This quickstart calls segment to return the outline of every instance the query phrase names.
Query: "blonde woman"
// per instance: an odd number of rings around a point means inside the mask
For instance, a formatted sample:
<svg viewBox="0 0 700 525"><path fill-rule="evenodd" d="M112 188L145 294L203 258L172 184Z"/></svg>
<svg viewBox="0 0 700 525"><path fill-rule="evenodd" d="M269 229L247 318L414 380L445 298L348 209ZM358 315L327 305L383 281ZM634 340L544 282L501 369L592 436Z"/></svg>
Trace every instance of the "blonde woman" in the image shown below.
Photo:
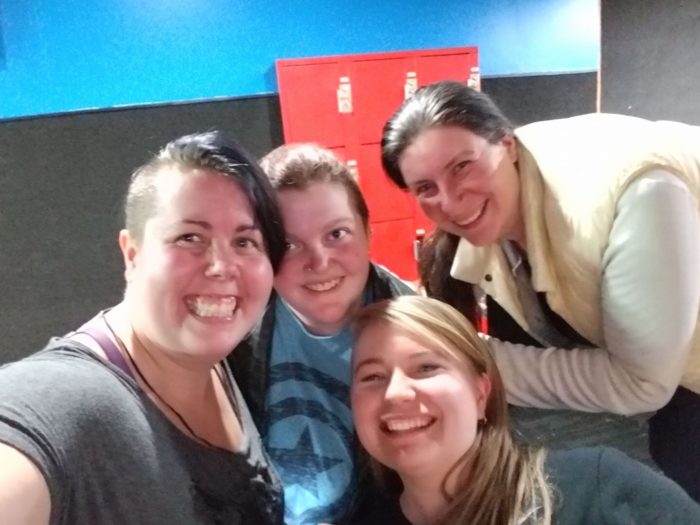
<svg viewBox="0 0 700 525"><path fill-rule="evenodd" d="M673 482L615 450L601 447L552 452L521 448L512 442L504 388L495 362L470 323L452 307L435 299L408 296L367 306L357 315L351 394L356 429L361 442L373 460L373 469L386 488L386 500L378 500L367 524L439 525L554 524L700 523L700 507Z"/></svg>

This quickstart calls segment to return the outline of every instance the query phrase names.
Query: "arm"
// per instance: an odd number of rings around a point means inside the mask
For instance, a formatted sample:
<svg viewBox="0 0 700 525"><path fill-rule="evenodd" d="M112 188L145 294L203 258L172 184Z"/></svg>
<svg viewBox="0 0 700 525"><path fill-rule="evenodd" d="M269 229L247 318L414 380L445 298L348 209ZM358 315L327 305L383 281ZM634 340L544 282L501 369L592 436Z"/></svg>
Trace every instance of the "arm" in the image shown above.
<svg viewBox="0 0 700 525"><path fill-rule="evenodd" d="M632 523L652 523L656 525L687 524L700 523L700 506L687 495L682 488L669 479L614 449L604 447L599 457L597 490L606 524L613 525L626 525Z"/></svg>
<svg viewBox="0 0 700 525"><path fill-rule="evenodd" d="M34 463L23 454L10 446L0 443L0 494L0 513L4 525L48 525L50 514L50 499L49 490L42 474Z"/></svg>
<svg viewBox="0 0 700 525"><path fill-rule="evenodd" d="M512 344L493 339L489 342L503 376L510 402L517 405L633 414L656 410L665 404L678 386L697 321L700 298L700 222L696 200L684 184L672 175L657 171L641 177L628 188L618 202L615 219L602 263L601 310L606 344L604 349L543 349Z"/></svg>

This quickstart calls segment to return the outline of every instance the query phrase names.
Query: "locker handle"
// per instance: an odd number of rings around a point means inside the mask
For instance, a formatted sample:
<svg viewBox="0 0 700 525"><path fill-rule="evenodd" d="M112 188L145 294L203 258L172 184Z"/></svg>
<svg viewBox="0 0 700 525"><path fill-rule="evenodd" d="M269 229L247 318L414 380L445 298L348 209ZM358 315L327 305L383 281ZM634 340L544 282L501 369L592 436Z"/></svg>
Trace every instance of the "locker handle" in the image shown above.
<svg viewBox="0 0 700 525"><path fill-rule="evenodd" d="M352 90L349 77L344 76L339 78L339 85L337 91L338 112L342 114L349 114L353 112Z"/></svg>

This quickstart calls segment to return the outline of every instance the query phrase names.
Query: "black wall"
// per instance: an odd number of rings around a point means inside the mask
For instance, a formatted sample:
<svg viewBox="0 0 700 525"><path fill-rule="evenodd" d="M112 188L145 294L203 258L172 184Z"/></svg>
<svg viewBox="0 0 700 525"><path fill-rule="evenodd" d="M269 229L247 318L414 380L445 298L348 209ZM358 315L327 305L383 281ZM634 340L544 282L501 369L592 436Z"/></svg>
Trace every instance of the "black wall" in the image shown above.
<svg viewBox="0 0 700 525"><path fill-rule="evenodd" d="M123 288L122 265L116 241L121 222L120 202L132 169L141 164L169 140L185 133L210 129L221 129L228 132L259 156L283 142L278 96L261 97L69 114L0 122L0 276L3 282L0 297L0 363L15 359L40 348L50 336L64 333L78 326L99 310L119 302ZM596 73L578 74L483 79L482 89L493 96L517 124L595 111Z"/></svg>
<svg viewBox="0 0 700 525"><path fill-rule="evenodd" d="M601 29L601 111L628 114L656 120L662 119L682 121L700 125L700 3L696 0L602 0L601 5L602 24Z"/></svg>

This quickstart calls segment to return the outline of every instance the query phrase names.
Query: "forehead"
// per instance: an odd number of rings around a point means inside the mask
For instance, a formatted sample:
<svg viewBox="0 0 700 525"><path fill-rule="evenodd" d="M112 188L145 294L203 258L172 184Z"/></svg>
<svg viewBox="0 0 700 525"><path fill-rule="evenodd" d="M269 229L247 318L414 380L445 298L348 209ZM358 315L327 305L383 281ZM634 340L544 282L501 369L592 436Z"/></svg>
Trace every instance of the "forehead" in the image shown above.
<svg viewBox="0 0 700 525"><path fill-rule="evenodd" d="M156 219L174 215L186 218L200 218L204 219L225 217L236 218L240 220L252 217L252 208L249 198L234 179L212 170L175 167L163 167L157 174L154 181L156 207L152 218Z"/></svg>
<svg viewBox="0 0 700 525"><path fill-rule="evenodd" d="M440 171L458 155L473 153L479 150L487 140L464 128L456 126L441 126L431 128L421 131L399 157L399 166L405 177L416 177Z"/></svg>
<svg viewBox="0 0 700 525"><path fill-rule="evenodd" d="M438 355L449 358L452 352L446 351L444 342L435 337L416 331L407 329L387 321L378 321L369 325L360 333L355 346L354 359L360 359L377 358L388 361L403 358L418 352Z"/></svg>
<svg viewBox="0 0 700 525"><path fill-rule="evenodd" d="M357 220L359 217L347 190L342 184L330 182L318 182L310 185L303 189L284 189L278 192L278 199L285 223L286 229L291 233L311 232L320 229L332 222L344 220Z"/></svg>

